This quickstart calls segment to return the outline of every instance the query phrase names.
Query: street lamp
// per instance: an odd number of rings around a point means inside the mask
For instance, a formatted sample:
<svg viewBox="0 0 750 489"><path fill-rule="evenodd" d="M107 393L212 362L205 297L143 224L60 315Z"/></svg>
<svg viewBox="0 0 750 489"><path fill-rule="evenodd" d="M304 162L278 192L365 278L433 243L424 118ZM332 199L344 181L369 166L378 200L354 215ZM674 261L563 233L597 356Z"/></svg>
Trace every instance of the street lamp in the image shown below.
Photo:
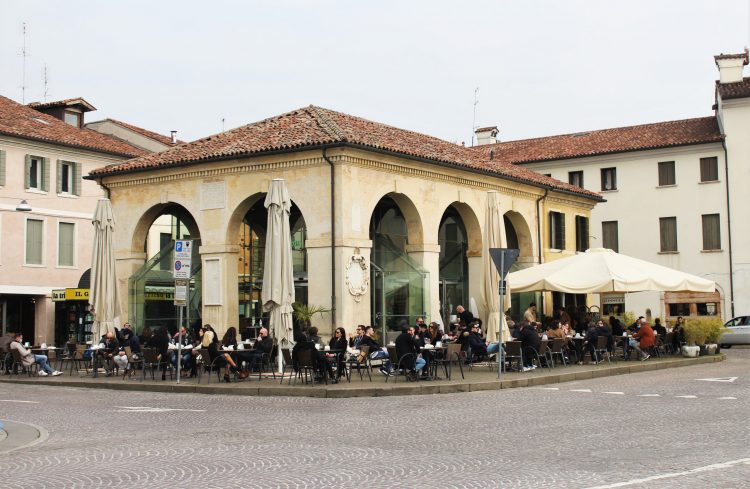
<svg viewBox="0 0 750 489"><path fill-rule="evenodd" d="M30 212L32 209L28 203L25 199L20 201L15 210L21 212Z"/></svg>

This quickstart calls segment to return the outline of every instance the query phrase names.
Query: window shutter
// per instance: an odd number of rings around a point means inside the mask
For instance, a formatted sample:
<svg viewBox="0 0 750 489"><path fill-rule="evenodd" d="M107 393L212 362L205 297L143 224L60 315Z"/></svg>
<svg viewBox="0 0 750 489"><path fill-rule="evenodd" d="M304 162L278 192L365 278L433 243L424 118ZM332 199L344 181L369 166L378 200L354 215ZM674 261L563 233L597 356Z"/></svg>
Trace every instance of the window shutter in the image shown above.
<svg viewBox="0 0 750 489"><path fill-rule="evenodd" d="M556 223L554 217L555 217L555 213L549 210L548 215L548 219L549 227L548 225L549 241L549 248L555 248L555 239Z"/></svg>
<svg viewBox="0 0 750 489"><path fill-rule="evenodd" d="M558 218L559 226L559 237L560 247L559 249L563 250L566 248L565 241L565 214L561 213L559 213L559 220Z"/></svg>
<svg viewBox="0 0 750 489"><path fill-rule="evenodd" d="M4 150L0 150L0 186L5 186L6 182L6 153Z"/></svg>
<svg viewBox="0 0 750 489"><path fill-rule="evenodd" d="M719 214L702 215L703 235L703 250L721 250L720 219Z"/></svg>
<svg viewBox="0 0 750 489"><path fill-rule="evenodd" d="M58 194L62 193L62 168L63 164L62 160L57 159L56 181L56 193Z"/></svg>
<svg viewBox="0 0 750 489"><path fill-rule="evenodd" d="M583 231L582 242L583 244L582 251L586 251L590 247L589 242L589 221L587 217L582 217L582 233Z"/></svg>
<svg viewBox="0 0 750 489"><path fill-rule="evenodd" d="M42 180L41 185L43 191L48 192L49 190L50 171L49 164L49 158L44 157L42 160Z"/></svg>
<svg viewBox="0 0 750 489"><path fill-rule="evenodd" d="M660 251L667 252L678 251L677 244L677 236L676 217L668 217L666 218L660 218L660 239L661 247Z"/></svg>
<svg viewBox="0 0 750 489"><path fill-rule="evenodd" d="M24 182L24 186L25 190L30 188L30 183L31 161L31 156L26 154L25 159Z"/></svg>
<svg viewBox="0 0 750 489"><path fill-rule="evenodd" d="M72 180L73 178L72 186L72 190L74 195L79 196L81 195L81 186L82 182L81 177L81 163L73 163L73 169Z"/></svg>

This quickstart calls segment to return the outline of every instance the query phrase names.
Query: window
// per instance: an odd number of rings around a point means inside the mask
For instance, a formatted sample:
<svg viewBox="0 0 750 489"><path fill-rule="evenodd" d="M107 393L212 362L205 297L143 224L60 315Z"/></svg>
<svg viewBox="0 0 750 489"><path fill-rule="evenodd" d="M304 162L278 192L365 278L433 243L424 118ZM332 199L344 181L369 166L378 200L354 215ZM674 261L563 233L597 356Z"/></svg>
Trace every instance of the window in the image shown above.
<svg viewBox="0 0 750 489"><path fill-rule="evenodd" d="M549 211L549 224L550 244L550 248L563 250L565 247L565 215L559 212Z"/></svg>
<svg viewBox="0 0 750 489"><path fill-rule="evenodd" d="M615 190L617 189L616 172L616 168L602 168L601 171L601 191Z"/></svg>
<svg viewBox="0 0 750 489"><path fill-rule="evenodd" d="M75 223L60 222L58 225L58 266L66 266L71 267L75 266Z"/></svg>
<svg viewBox="0 0 750 489"><path fill-rule="evenodd" d="M663 218L660 218L660 252L678 252L677 244L677 240L676 217L667 217Z"/></svg>
<svg viewBox="0 0 750 489"><path fill-rule="evenodd" d="M670 186L676 184L675 171L675 161L668 161L664 162L658 162L658 186Z"/></svg>
<svg viewBox="0 0 750 489"><path fill-rule="evenodd" d="M80 163L58 160L57 163L57 193L59 194L80 195L81 181L81 170Z"/></svg>
<svg viewBox="0 0 750 489"><path fill-rule="evenodd" d="M584 187L583 172L584 171L572 171L574 172L569 172L568 177L569 175L569 184L577 186L582 188Z"/></svg>
<svg viewBox="0 0 750 489"><path fill-rule="evenodd" d="M30 155L26 155L24 180L25 178L25 189L33 189L40 190L45 192L49 190L49 159Z"/></svg>
<svg viewBox="0 0 750 489"><path fill-rule="evenodd" d="M549 177L551 178L552 176L552 174L546 173L548 174L543 174L544 176Z"/></svg>
<svg viewBox="0 0 750 489"><path fill-rule="evenodd" d="M705 158L700 158L700 181L703 182L718 181L718 157L709 157Z"/></svg>
<svg viewBox="0 0 750 489"><path fill-rule="evenodd" d="M35 219L27 219L26 224L25 262L28 265L43 265L43 237L44 221Z"/></svg>
<svg viewBox="0 0 750 489"><path fill-rule="evenodd" d="M584 216L575 216L576 234L576 251L581 252L585 252L589 247L589 219Z"/></svg>
<svg viewBox="0 0 750 489"><path fill-rule="evenodd" d="M602 221L602 239L603 247L610 249L619 253L618 221Z"/></svg>
<svg viewBox="0 0 750 489"><path fill-rule="evenodd" d="M171 271L173 266L172 261L172 253L168 249L169 247L173 247L172 234L170 233L159 233L160 250L164 251L159 263L159 269L166 271Z"/></svg>
<svg viewBox="0 0 750 489"><path fill-rule="evenodd" d="M76 127L80 127L80 114L75 112L65 111L64 114L64 122L71 125Z"/></svg>
<svg viewBox="0 0 750 489"><path fill-rule="evenodd" d="M6 169L6 153L4 150L0 150L0 187L5 186L6 174L5 167Z"/></svg>
<svg viewBox="0 0 750 489"><path fill-rule="evenodd" d="M670 316L690 316L690 303L672 303L667 305Z"/></svg>
<svg viewBox="0 0 750 489"><path fill-rule="evenodd" d="M703 250L721 250L720 222L719 214L708 214L702 216Z"/></svg>

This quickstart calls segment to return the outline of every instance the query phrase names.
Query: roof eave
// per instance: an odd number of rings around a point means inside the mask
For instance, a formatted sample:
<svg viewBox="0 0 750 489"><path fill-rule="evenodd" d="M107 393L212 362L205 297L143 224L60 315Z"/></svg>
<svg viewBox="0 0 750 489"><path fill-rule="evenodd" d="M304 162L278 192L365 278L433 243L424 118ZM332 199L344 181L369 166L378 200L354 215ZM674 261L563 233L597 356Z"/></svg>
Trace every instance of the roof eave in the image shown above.
<svg viewBox="0 0 750 489"><path fill-rule="evenodd" d="M4 131L0 129L0 135L4 135L13 137L41 142L49 144L57 145L79 149L82 149L90 151L128 158L134 158L140 156L135 154L121 153L94 147L62 142L49 139L25 135Z"/></svg>

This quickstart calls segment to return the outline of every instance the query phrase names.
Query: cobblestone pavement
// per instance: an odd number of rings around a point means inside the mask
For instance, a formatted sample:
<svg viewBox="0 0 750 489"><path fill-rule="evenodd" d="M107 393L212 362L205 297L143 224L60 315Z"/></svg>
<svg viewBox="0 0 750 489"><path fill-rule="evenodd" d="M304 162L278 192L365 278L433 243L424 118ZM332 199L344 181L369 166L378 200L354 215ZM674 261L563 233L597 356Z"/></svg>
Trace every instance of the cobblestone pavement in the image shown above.
<svg viewBox="0 0 750 489"><path fill-rule="evenodd" d="M0 419L32 423L49 431L48 441L0 456L0 485L3 489L41 487L57 488L264 487L439 488L464 487L545 488L625 487L632 488L750 488L750 428L746 420L750 405L750 349L728 349L726 362L571 382L550 386L427 396L333 399L147 393L6 384L0 384ZM696 380L731 378L735 381Z"/></svg>

